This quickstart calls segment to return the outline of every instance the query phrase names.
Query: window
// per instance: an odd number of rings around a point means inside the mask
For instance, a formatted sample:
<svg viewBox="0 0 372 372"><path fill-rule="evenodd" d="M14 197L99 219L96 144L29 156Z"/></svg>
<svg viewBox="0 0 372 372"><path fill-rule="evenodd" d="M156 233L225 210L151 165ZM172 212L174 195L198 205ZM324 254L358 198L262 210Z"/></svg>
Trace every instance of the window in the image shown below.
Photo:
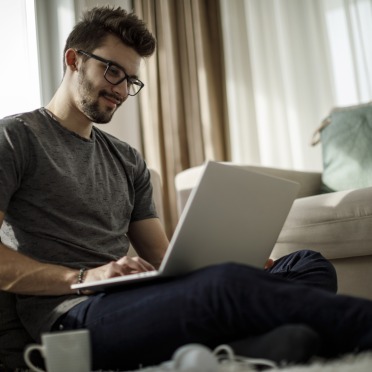
<svg viewBox="0 0 372 372"><path fill-rule="evenodd" d="M334 83L335 100L337 105L350 105L358 103L363 103L371 100L372 92L372 48L371 43L372 27L371 23L372 15L372 0L344 1L338 0L336 1L321 2L324 9L325 19L327 28Z"/></svg>
<svg viewBox="0 0 372 372"><path fill-rule="evenodd" d="M16 113L33 110L39 107L41 103L38 66L37 39L35 19L35 5L34 0L1 0L0 23L0 33L2 36L2 54L0 60L0 79L1 83L0 96L1 101L0 108L0 118Z"/></svg>

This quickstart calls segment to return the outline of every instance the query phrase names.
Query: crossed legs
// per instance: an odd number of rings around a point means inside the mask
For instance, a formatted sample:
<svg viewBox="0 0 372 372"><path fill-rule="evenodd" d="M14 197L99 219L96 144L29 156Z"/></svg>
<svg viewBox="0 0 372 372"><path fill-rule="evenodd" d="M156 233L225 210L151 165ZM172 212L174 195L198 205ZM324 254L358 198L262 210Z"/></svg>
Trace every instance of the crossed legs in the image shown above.
<svg viewBox="0 0 372 372"><path fill-rule="evenodd" d="M315 252L308 252L288 256L277 263L270 273L247 266L231 263L213 266L176 278L122 288L118 291L90 296L88 300L70 310L59 322L63 329L87 328L91 331L93 354L93 367L97 369L137 368L140 364L145 365L156 364L169 359L177 348L188 343L201 343L212 348L222 343L234 342L249 336L261 335L285 324L305 324L318 333L325 345L329 345L327 352L333 354L348 352L358 348L363 349L372 348L372 301L334 294L335 275L332 267ZM308 265L312 265L318 279L311 280L310 270L305 276L300 269L297 279L294 273L304 260L309 260Z"/></svg>

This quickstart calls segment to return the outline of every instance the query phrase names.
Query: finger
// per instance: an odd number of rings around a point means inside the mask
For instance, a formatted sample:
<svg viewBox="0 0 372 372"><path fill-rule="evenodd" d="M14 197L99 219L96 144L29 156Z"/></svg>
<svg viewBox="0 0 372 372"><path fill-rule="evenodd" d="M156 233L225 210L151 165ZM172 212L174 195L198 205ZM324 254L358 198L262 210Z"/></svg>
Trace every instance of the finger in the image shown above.
<svg viewBox="0 0 372 372"><path fill-rule="evenodd" d="M274 265L274 260L269 258L266 262L264 268L265 269L267 270L268 269L272 268Z"/></svg>
<svg viewBox="0 0 372 372"><path fill-rule="evenodd" d="M147 269L147 271L151 271L155 270L155 267L151 264L142 258L138 256L133 258L133 259L137 261Z"/></svg>
<svg viewBox="0 0 372 372"><path fill-rule="evenodd" d="M116 263L123 269L126 274L130 273L139 272L149 271L148 267L142 262L147 262L137 257L133 257L125 256L116 261Z"/></svg>

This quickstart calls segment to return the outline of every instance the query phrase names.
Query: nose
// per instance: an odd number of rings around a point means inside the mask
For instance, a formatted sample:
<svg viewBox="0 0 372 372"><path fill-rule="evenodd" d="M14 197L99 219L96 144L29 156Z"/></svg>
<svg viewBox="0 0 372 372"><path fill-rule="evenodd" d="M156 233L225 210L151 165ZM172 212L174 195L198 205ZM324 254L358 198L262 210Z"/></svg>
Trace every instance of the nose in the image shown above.
<svg viewBox="0 0 372 372"><path fill-rule="evenodd" d="M129 94L128 84L126 78L125 80L121 82L122 83L116 85L112 85L112 91L116 94L123 98L123 102L124 101L128 98Z"/></svg>

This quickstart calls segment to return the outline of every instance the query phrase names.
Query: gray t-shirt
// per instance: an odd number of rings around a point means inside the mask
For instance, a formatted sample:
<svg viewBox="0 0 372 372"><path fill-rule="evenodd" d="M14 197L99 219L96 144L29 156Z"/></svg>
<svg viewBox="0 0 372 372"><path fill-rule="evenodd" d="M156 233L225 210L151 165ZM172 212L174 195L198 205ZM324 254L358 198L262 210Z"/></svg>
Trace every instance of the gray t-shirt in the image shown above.
<svg viewBox="0 0 372 372"><path fill-rule="evenodd" d="M127 233L130 222L150 218L157 217L152 197L152 189L149 172L143 159L137 151L126 143L94 127L90 140L81 137L63 127L47 113L44 108L32 112L16 115L0 120L0 210L5 212L5 219L0 234L3 243L23 253L40 261L59 264L74 268L95 267L117 259L127 253L129 246ZM49 331L52 325L64 312L85 299L85 296L18 296L17 307L21 320L31 335L37 340L41 332Z"/></svg>

